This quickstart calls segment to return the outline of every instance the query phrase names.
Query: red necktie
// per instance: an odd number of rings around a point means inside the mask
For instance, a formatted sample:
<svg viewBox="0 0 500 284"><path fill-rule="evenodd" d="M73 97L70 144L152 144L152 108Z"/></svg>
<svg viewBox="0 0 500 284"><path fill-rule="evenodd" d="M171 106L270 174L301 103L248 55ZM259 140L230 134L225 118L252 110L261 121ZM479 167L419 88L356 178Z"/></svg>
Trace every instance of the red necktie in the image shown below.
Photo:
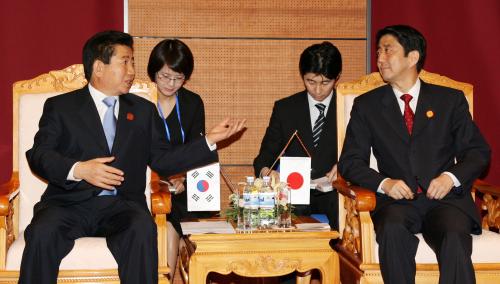
<svg viewBox="0 0 500 284"><path fill-rule="evenodd" d="M400 97L405 103L404 110L404 118L408 131L411 136L412 132L412 131L414 119L414 113L409 104L410 102L413 98L410 94L405 94ZM417 193L422 193L422 190L420 186L418 186Z"/></svg>
<svg viewBox="0 0 500 284"><path fill-rule="evenodd" d="M404 118L408 131L411 136L412 133L413 123L414 117L414 113L410 107L410 101L414 98L410 95L408 94L404 94L400 97L404 102L405 103L404 110Z"/></svg>

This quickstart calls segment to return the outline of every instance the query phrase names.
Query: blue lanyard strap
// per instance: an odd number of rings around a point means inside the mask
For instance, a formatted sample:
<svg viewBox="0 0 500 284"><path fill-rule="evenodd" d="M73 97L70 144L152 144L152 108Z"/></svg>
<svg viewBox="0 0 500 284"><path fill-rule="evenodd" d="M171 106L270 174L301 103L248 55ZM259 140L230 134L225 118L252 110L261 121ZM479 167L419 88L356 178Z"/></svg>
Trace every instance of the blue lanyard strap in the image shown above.
<svg viewBox="0 0 500 284"><path fill-rule="evenodd" d="M178 94L175 94L176 102L176 107L177 115L181 132L182 140L183 145L185 142L185 133L182 126L180 110L178 96ZM170 140L170 131L167 123L165 118L160 104L158 100L157 104L159 112L160 115L164 124L166 132L166 137L169 142Z"/></svg>

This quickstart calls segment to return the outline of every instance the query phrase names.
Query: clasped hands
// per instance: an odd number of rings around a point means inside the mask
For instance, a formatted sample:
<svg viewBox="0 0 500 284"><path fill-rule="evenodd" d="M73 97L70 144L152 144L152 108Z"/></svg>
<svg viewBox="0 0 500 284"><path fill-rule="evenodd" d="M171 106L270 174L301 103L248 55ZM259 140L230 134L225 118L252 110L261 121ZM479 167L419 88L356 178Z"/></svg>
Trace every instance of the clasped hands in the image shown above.
<svg viewBox="0 0 500 284"><path fill-rule="evenodd" d="M426 193L427 198L440 200L446 196L454 186L453 180L447 174L442 174L432 180ZM381 187L384 192L389 196L396 200L405 199L412 199L415 197L413 192L404 181L400 180L392 179L388 179L383 182Z"/></svg>
<svg viewBox="0 0 500 284"><path fill-rule="evenodd" d="M77 179L82 179L95 186L108 190L112 190L117 186L121 185L124 180L124 171L108 165L110 163L116 158L114 157L101 157L85 161L78 162L75 166L73 175ZM232 120L229 118L224 119L224 120L207 132L206 137L207 141L211 146L230 137L243 129L247 119L236 119Z"/></svg>

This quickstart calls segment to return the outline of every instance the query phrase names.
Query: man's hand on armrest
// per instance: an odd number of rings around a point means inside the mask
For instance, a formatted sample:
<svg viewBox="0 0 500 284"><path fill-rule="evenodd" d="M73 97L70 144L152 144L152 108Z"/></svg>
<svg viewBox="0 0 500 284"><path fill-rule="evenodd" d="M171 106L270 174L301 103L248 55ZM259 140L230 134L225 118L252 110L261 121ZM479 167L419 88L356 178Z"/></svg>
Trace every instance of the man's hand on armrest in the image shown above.
<svg viewBox="0 0 500 284"><path fill-rule="evenodd" d="M404 181L402 180L390 179L390 178L384 180L381 186L382 190L389 196L397 200L402 199L413 199L414 195L412 191Z"/></svg>
<svg viewBox="0 0 500 284"><path fill-rule="evenodd" d="M217 125L208 131L206 135L207 143L208 141L209 146L213 145L216 143L226 139L230 137L236 133L242 130L246 122L246 119L240 120L242 119L233 120L226 118L221 122Z"/></svg>
<svg viewBox="0 0 500 284"><path fill-rule="evenodd" d="M115 158L113 157L104 157L100 158L96 158L88 161L79 162L75 165L74 172L74 177L77 179L82 179L93 185L104 189L113 190L117 186L121 185L121 183L124 179L124 173L120 170L116 168L112 167L106 164L112 162Z"/></svg>
<svg viewBox="0 0 500 284"><path fill-rule="evenodd" d="M338 175L337 164L335 164L330 171L325 174L325 175L330 183L336 180L337 180Z"/></svg>

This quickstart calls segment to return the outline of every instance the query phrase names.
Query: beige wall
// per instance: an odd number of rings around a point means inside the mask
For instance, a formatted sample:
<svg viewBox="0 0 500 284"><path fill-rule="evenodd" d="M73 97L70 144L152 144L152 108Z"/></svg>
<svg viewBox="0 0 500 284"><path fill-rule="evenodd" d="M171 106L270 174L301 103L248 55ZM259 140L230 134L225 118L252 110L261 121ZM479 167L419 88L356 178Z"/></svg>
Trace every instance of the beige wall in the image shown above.
<svg viewBox="0 0 500 284"><path fill-rule="evenodd" d="M167 1L149 0L129 0L129 30L135 39L136 65L139 79L147 79L146 67L149 54L154 45L165 38L179 38L189 45L195 57L195 68L191 80L185 86L201 95L206 106L207 130L225 116L248 118L247 131L233 143L227 147L222 146L219 152L222 165L251 165L259 149L261 140L270 117L274 101L302 90L303 86L298 70L298 62L301 51L309 45L327 40L337 45L343 56L344 68L341 81L357 79L366 73L366 0L318 0L314 1L280 0L271 1L267 0L242 1L228 0L171 0ZM237 169L233 167L226 167L228 172L234 172L233 182L241 181L250 167Z"/></svg>

